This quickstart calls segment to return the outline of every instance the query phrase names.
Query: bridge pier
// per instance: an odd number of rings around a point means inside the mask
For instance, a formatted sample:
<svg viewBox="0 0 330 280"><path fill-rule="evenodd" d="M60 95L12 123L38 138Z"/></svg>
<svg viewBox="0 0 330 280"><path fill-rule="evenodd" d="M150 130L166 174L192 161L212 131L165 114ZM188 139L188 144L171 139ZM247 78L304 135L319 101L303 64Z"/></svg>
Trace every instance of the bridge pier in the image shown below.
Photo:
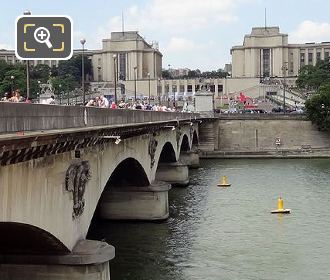
<svg viewBox="0 0 330 280"><path fill-rule="evenodd" d="M76 245L71 254L65 255L0 255L0 279L7 280L23 280L27 279L50 280L110 280L110 274L109 261L115 257L115 251L114 247L104 242L89 240L82 240Z"/></svg>
<svg viewBox="0 0 330 280"><path fill-rule="evenodd" d="M156 180L164 181L171 184L173 186L187 186L189 183L189 176L188 167L187 165L180 162L173 162L171 163L160 163L156 172Z"/></svg>
<svg viewBox="0 0 330 280"><path fill-rule="evenodd" d="M164 182L156 181L146 187L113 187L108 190L105 190L100 201L100 215L102 219L125 220L162 220L167 219L169 215L168 196L168 192L171 186Z"/></svg>
<svg viewBox="0 0 330 280"><path fill-rule="evenodd" d="M179 161L183 163L184 164L188 165L189 168L199 168L200 165L199 160L199 156L198 151L193 151L194 150L190 151L182 151L180 155Z"/></svg>

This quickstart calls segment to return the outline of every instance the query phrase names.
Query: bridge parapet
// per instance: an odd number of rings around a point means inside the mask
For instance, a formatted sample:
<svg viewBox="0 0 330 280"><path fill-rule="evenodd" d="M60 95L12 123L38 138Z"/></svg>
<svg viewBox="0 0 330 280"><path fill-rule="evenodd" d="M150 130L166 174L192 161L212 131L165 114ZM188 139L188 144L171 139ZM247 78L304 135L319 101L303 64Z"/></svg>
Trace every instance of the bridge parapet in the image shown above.
<svg viewBox="0 0 330 280"><path fill-rule="evenodd" d="M26 131L49 130L88 127L96 126L144 123L166 121L178 119L178 120L199 117L199 114L176 112L163 112L134 110L98 108L92 107L66 106L49 105L39 104L11 103L0 102L0 134L4 134L21 131Z"/></svg>

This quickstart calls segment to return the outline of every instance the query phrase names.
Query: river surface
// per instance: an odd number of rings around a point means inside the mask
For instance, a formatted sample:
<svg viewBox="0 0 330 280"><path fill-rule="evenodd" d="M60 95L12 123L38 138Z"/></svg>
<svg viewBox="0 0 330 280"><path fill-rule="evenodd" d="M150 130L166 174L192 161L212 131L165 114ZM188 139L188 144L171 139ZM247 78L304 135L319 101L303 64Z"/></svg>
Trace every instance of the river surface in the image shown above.
<svg viewBox="0 0 330 280"><path fill-rule="evenodd" d="M191 185L186 188L174 188L169 192L170 208L170 217L166 222L158 223L96 221L92 228L91 237L97 239L104 239L116 247L116 257L111 263L111 280L171 280L189 280L193 279L214 280L243 280L247 279L256 280L299 280L330 280L330 159L307 159L291 160L201 160L201 169L190 171ZM284 208L291 208L293 212L289 215L270 214L270 211L277 208L277 198L281 195L284 200ZM232 186L229 188L221 188L216 186L222 175L227 175Z"/></svg>

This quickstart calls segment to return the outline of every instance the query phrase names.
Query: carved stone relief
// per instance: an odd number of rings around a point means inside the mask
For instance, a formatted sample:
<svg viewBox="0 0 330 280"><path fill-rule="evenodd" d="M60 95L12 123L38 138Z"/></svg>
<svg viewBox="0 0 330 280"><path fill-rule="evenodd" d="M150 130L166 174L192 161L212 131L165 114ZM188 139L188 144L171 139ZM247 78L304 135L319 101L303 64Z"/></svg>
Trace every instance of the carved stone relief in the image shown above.
<svg viewBox="0 0 330 280"><path fill-rule="evenodd" d="M154 136L154 134L150 136L149 144L148 148L148 152L150 156L151 160L150 166L152 169L155 163L155 155L158 143Z"/></svg>
<svg viewBox="0 0 330 280"><path fill-rule="evenodd" d="M65 186L66 190L73 193L73 215L72 213L73 218L76 218L83 214L85 203L84 196L86 184L91 177L90 169L90 165L88 161L79 161L71 164L67 170L65 180Z"/></svg>

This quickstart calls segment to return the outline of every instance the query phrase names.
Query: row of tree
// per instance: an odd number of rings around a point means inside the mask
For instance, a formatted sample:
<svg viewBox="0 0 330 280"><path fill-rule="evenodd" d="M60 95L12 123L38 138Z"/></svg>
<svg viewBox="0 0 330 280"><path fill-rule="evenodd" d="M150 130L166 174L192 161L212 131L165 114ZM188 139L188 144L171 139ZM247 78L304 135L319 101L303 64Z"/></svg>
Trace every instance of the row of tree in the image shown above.
<svg viewBox="0 0 330 280"><path fill-rule="evenodd" d="M317 125L320 130L326 131L330 131L330 61L321 61L314 66L310 65L303 66L300 70L298 78L296 82L297 86L302 89L313 92L315 93L307 100L305 105L306 109L306 113L310 120Z"/></svg>
<svg viewBox="0 0 330 280"><path fill-rule="evenodd" d="M81 86L82 69L81 65L82 61L80 56L75 56L68 60L64 61L60 61L58 67L54 66L50 67L44 64L37 64L39 65L29 67L30 81L30 98L32 99L37 97L37 93L40 93L40 84L49 83L51 84L55 94L60 94L63 92L67 93ZM26 94L26 65L19 63L14 65L6 63L4 60L0 60L0 96L2 97L5 92L9 92L16 89L20 90L24 97ZM92 68L91 61L84 56L84 68L86 76L92 76Z"/></svg>

